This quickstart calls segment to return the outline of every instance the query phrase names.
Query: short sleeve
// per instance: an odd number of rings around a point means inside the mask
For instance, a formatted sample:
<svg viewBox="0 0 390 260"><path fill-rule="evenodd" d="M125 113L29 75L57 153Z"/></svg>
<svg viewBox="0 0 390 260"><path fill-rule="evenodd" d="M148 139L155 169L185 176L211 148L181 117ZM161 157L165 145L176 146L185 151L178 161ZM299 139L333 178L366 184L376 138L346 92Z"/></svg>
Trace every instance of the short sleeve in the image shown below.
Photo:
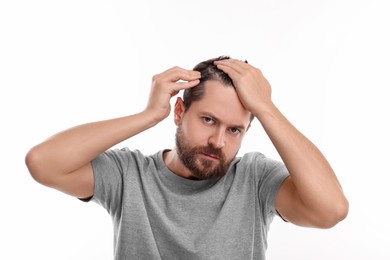
<svg viewBox="0 0 390 260"><path fill-rule="evenodd" d="M278 214L275 208L275 201L280 187L283 182L288 176L289 174L287 169L283 163L272 159L267 158L263 158L260 163L262 171L258 184L258 191L259 201L262 208L265 219L271 218L275 215Z"/></svg>
<svg viewBox="0 0 390 260"><path fill-rule="evenodd" d="M120 150L116 149L108 150L100 155L92 161L92 166L94 177L94 193L92 200L103 206L112 216L119 211L122 199L124 173L128 167L129 159L127 147Z"/></svg>

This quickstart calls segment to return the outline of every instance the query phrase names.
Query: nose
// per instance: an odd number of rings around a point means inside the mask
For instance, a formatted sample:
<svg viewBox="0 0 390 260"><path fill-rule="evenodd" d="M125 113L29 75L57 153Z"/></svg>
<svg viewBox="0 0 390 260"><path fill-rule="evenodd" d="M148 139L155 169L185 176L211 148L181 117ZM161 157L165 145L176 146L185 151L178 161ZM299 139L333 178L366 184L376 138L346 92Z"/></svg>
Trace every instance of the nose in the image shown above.
<svg viewBox="0 0 390 260"><path fill-rule="evenodd" d="M214 133L210 136L209 140L209 144L210 144L215 148L219 149L224 147L225 145L225 133L224 129L220 128L222 129L216 129Z"/></svg>

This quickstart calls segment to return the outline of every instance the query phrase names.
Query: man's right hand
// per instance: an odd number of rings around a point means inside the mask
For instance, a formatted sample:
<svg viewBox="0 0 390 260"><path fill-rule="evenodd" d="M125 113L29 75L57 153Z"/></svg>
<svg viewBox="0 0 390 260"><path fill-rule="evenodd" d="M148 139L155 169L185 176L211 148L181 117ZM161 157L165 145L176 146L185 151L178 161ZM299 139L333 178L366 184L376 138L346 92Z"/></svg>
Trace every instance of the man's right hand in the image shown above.
<svg viewBox="0 0 390 260"><path fill-rule="evenodd" d="M152 77L152 84L150 94L147 106L145 110L150 111L156 115L156 119L160 121L164 119L169 115L171 108L170 103L170 99L174 96L178 94L180 90L191 88L199 84L201 75L199 71L188 70L178 67L174 67Z"/></svg>

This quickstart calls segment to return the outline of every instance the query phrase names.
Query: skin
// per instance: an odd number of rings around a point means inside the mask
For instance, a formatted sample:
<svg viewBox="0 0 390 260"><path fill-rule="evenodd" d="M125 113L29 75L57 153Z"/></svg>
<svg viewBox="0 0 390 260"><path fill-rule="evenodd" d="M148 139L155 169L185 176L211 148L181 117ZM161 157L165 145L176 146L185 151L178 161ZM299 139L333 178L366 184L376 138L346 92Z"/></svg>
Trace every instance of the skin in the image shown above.
<svg viewBox="0 0 390 260"><path fill-rule="evenodd" d="M205 90L206 89L204 97L200 101L194 102L186 112L181 98L177 99L174 110L174 118L176 126L181 126L183 133L186 137L187 142L192 146L205 146L210 145L215 148L221 150L225 157L227 162L231 162L235 157L239 149L245 133L249 127L250 121L250 114L242 105L233 87L225 87L218 81L213 80L206 82ZM185 178L192 178L192 174L181 162L178 155L177 149L164 153L164 160L168 168L176 174ZM221 162L214 154L202 154L197 156L216 164Z"/></svg>
<svg viewBox="0 0 390 260"><path fill-rule="evenodd" d="M291 175L283 183L277 195L275 207L283 218L297 225L322 228L330 228L346 217L348 210L348 202L331 167L318 148L290 123L272 102L270 85L260 70L242 61L230 59L214 62L217 66L232 78L235 88L226 88L216 81L207 82L206 96L201 100L194 102L188 110L184 110L183 101L178 98L174 107L174 120L176 125L181 127L188 141L194 146L211 144L216 148L220 148L228 160L233 159L238 151L245 133L249 127L249 116L251 112L261 123L289 171ZM149 100L145 109L138 114L77 126L59 133L32 148L26 155L26 164L33 178L42 184L79 198L85 198L93 195L93 178L91 161L109 148L155 125L166 118L171 111L170 100L181 90L195 86L199 83L200 73L175 67L153 77ZM170 170L181 177L192 179L191 172L180 162L176 148L164 153L164 161ZM219 163L217 158L211 154L198 155L197 160L208 160L213 163ZM236 133L238 128L242 131Z"/></svg>
<svg viewBox="0 0 390 260"><path fill-rule="evenodd" d="M298 225L311 227L328 228L333 226L346 217L348 210L348 202L344 194L335 174L326 159L316 146L294 127L278 109L271 100L271 86L260 70L246 63L236 60L225 60L216 62L217 67L229 75L232 79L240 99L245 108L253 114L259 120L289 171L290 175L281 186L276 199L276 210L287 220Z"/></svg>

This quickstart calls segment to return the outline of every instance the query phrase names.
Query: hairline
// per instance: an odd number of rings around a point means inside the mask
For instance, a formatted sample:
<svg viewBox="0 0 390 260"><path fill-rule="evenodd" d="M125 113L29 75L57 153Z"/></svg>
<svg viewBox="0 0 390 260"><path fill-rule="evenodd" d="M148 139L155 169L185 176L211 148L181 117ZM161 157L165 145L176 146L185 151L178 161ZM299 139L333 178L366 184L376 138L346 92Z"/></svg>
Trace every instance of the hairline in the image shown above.
<svg viewBox="0 0 390 260"><path fill-rule="evenodd" d="M232 84L227 83L221 79L217 77L213 77L209 79L204 81L203 81L196 86L194 87L200 87L202 88L201 91L198 91L202 94L200 95L199 95L197 99L193 100L192 101L189 105L186 105L184 101L184 114L190 108L193 102L201 101L204 97L206 90L206 83L212 81L219 82L224 87L230 87L234 89L234 91L236 91L235 86ZM250 125L254 118L254 116L249 110L250 114L250 118L249 125Z"/></svg>

